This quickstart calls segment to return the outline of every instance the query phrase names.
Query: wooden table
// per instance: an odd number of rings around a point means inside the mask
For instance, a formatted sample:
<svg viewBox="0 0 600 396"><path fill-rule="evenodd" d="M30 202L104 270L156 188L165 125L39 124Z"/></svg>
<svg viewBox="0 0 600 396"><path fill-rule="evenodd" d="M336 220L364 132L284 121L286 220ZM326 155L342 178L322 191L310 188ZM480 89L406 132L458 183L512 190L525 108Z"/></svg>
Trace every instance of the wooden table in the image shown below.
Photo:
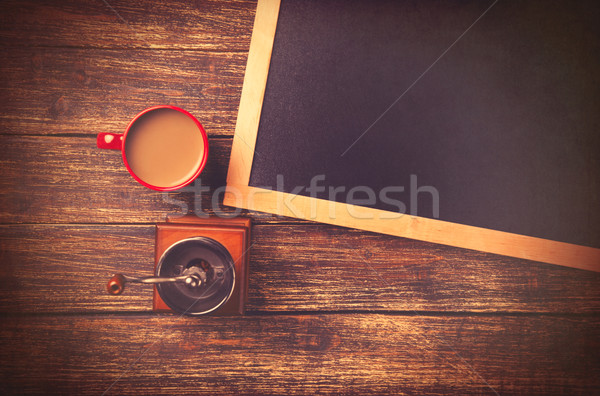
<svg viewBox="0 0 600 396"><path fill-rule="evenodd" d="M61 2L7 1L0 3L1 86L0 131L0 291L0 356L0 393L117 394L313 393L506 394L591 394L600 392L600 274L258 213L241 213L253 219L248 305L246 316L189 318L151 312L151 288L131 287L120 297L106 295L105 283L114 272L143 276L152 273L155 224L183 211L232 213L233 209L212 205L208 191L197 196L189 191L163 194L141 187L127 174L118 153L96 149L95 134L104 131L121 132L136 113L154 104L171 104L185 108L200 119L209 133L211 153L200 183L214 190L224 185L256 4L252 1L155 2L151 1L69 0Z"/></svg>

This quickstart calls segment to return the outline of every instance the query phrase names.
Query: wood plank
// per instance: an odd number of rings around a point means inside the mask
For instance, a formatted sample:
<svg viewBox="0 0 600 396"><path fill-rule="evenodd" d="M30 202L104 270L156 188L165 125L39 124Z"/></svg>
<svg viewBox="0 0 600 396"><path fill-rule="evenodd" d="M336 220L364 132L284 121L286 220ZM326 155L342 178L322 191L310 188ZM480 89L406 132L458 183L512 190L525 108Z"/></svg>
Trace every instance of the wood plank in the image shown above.
<svg viewBox="0 0 600 396"><path fill-rule="evenodd" d="M600 346L600 321L596 318L532 317L423 317L353 314L349 315L266 316L217 318L179 318L175 316L103 316L15 317L5 318L0 325L0 370L3 374L3 393L101 394L108 389L107 394L281 394L285 393L436 394L595 394L600 388L600 364L596 352Z"/></svg>
<svg viewBox="0 0 600 396"><path fill-rule="evenodd" d="M152 310L152 287L127 287L126 298L115 298L106 292L106 283L114 273L120 272L134 276L151 276L154 264L154 226L98 226L54 225L50 226L0 226L2 271L0 279L1 299L4 312L79 312Z"/></svg>
<svg viewBox="0 0 600 396"><path fill-rule="evenodd" d="M600 272L600 249L551 240L444 221L422 217L383 211L378 209L300 195L240 184L231 184L229 175L232 171L230 166L227 189L224 200L225 205L315 221L319 222L430 242L542 262L591 271ZM231 158L236 164L233 171L239 173L244 160ZM241 139L234 137L234 144ZM249 164L246 173L250 173ZM250 153L247 158L253 158Z"/></svg>
<svg viewBox="0 0 600 396"><path fill-rule="evenodd" d="M131 2L120 0L71 0L58 2L48 1L15 0L0 2L0 46L53 46L139 48L186 48L206 50L235 51L247 51L257 2L253 1L230 0L226 1L217 0L155 2L150 0Z"/></svg>
<svg viewBox="0 0 600 396"><path fill-rule="evenodd" d="M249 297L247 308L249 312L333 311L472 312L565 313L594 314L600 312L600 274L525 261L455 248L324 225L264 225L253 226L249 271ZM108 296L104 285L115 272L141 277L152 274L154 255L154 225L5 225L0 227L0 312L58 313L123 312L133 311L148 312L152 306L151 288L132 284L122 296Z"/></svg>
<svg viewBox="0 0 600 396"><path fill-rule="evenodd" d="M256 139L265 91L277 21L280 5L278 0L262 0L258 3L243 87L235 130L234 141L232 147L232 153L228 171L228 185L234 184L239 185L248 185L255 148Z"/></svg>
<svg viewBox="0 0 600 396"><path fill-rule="evenodd" d="M0 92L3 98L0 113L0 188L0 341L0 394L101 394L119 379L107 394L254 394L311 393L506 394L592 394L600 392L599 329L600 287L598 274L436 245L255 213L250 267L249 316L188 318L150 313L152 290L132 285L122 297L107 296L103 287L113 272L147 276L153 264L154 223L195 203L193 192L160 194L141 187L126 173L118 153L95 149L95 133L122 130L134 114L148 106L164 102L186 108L199 118L210 135L211 153L202 182L213 190L225 184L225 176L256 5L255 1L140 2L81 0L0 2ZM199 203L211 213L210 193L202 193Z"/></svg>
<svg viewBox="0 0 600 396"><path fill-rule="evenodd" d="M0 156L0 223L117 223L132 222L143 223L163 221L168 213L178 214L184 211L210 214L215 213L235 213L236 209L224 207L221 203L222 193L212 202L212 192L225 185L226 171L231 139L209 139L209 157L205 170L196 181L197 193L190 187L176 192L162 193L151 190L137 183L128 173L118 151L97 149L95 137L0 136L3 149ZM272 215L256 216L260 219L275 219ZM208 187L210 191L199 190Z"/></svg>
<svg viewBox="0 0 600 396"><path fill-rule="evenodd" d="M268 265L267 269L254 272L251 267L250 289L265 288L270 282L272 293L265 296L271 310L304 309L334 310L355 309L406 311L415 310L497 312L598 312L600 300L600 274L458 248L326 225L296 226L271 225L252 229L257 242L251 254L251 263Z"/></svg>
<svg viewBox="0 0 600 396"><path fill-rule="evenodd" d="M0 133L21 134L85 134L94 136L101 132L122 133L135 115L147 107L160 104L169 104L184 108L198 118L210 136L233 134L246 60L246 53L151 50L112 50L61 48L3 48L0 52L3 61L0 67L0 91L2 95L0 113Z"/></svg>

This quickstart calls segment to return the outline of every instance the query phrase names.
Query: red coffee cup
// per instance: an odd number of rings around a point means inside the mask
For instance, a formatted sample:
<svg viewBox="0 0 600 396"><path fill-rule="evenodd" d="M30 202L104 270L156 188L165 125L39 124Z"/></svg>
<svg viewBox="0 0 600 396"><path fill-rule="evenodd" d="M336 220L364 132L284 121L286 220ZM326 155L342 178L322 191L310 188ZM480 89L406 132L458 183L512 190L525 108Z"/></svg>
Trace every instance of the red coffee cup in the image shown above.
<svg viewBox="0 0 600 396"><path fill-rule="evenodd" d="M183 187L193 182L200 174L204 168L208 155L208 141L206 133L199 121L188 112L175 106L163 105L148 108L139 113L130 123L123 134L101 133L97 136L97 148L121 150L124 163L130 174L141 184L149 188L159 191L172 191Z"/></svg>

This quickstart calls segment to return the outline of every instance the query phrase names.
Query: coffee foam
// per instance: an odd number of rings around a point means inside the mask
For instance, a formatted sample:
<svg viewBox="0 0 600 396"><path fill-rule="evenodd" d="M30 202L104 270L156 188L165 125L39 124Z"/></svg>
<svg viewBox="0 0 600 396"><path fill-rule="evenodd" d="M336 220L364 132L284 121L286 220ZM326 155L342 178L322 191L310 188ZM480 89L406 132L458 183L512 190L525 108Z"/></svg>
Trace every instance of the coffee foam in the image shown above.
<svg viewBox="0 0 600 396"><path fill-rule="evenodd" d="M136 176L146 183L156 187L168 188L182 184L190 180L201 165L205 149L203 135L195 121L185 114L173 109L165 108L150 111L138 118L127 133L125 141L125 155L128 165Z"/></svg>

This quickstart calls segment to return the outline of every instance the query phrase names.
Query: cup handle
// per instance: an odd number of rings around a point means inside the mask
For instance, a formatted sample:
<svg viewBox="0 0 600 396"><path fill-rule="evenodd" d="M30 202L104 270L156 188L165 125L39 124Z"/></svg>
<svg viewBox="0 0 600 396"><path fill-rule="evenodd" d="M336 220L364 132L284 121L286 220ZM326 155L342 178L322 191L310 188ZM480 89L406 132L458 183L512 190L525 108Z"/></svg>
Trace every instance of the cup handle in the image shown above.
<svg viewBox="0 0 600 396"><path fill-rule="evenodd" d="M100 133L97 137L97 147L102 149L106 149L121 150L123 143L123 134L105 133Z"/></svg>

